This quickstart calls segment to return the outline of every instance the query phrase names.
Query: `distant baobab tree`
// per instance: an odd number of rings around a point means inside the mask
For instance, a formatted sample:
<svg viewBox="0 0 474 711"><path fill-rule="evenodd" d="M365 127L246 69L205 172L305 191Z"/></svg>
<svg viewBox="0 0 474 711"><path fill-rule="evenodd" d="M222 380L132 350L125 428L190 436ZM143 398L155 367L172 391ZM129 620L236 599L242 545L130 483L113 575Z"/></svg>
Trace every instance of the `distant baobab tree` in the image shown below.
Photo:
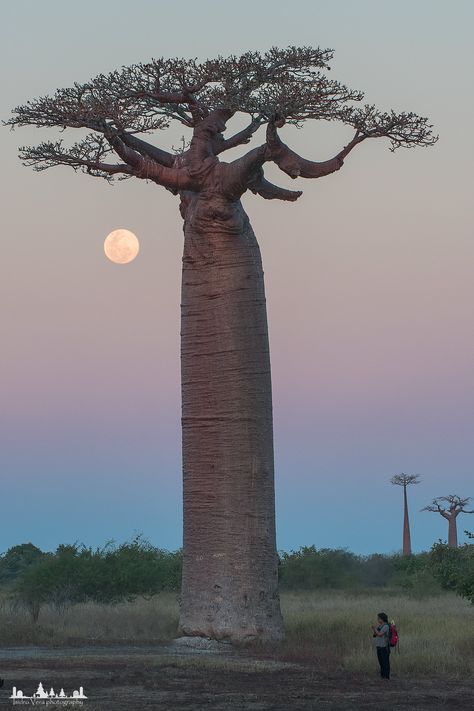
<svg viewBox="0 0 474 711"><path fill-rule="evenodd" d="M133 177L152 182L176 195L184 225L184 250L182 270L181 337L183 483L184 514L183 575L180 620L181 634L233 639L280 639L284 635L279 601L275 531L273 437L271 379L264 281L259 246L240 198L248 191L266 200L296 201L302 193L274 185L265 178L264 165L271 162L292 178L321 178L339 170L352 149L374 138L388 139L392 151L400 147L430 146L437 140L428 121L410 112L380 112L373 105L355 106L364 95L326 76L333 50L305 47L291 47L203 61L161 58L127 67L39 98L17 107L7 125L68 129L90 130L70 147L61 140L50 140L19 150L23 163L40 171L60 164L109 181ZM297 154L282 141L277 131L286 123L297 127L309 120L340 121L352 130L350 141L330 159L315 163ZM167 128L174 121L190 130L191 142L175 155L138 136ZM226 150L247 144L262 125L267 127L263 143L226 163L218 158ZM244 127L225 138L226 124L235 116L248 116Z"/></svg>
<svg viewBox="0 0 474 711"><path fill-rule="evenodd" d="M403 487L404 507L403 539L403 555L411 555L411 542L407 496L407 486L411 485L418 484L420 479L419 475L408 475L401 473L392 477L390 481L393 485L401 486Z"/></svg>
<svg viewBox="0 0 474 711"><path fill-rule="evenodd" d="M474 513L474 510L467 510L465 507L472 497L462 498L457 495L448 495L433 499L432 504L423 508L422 511L427 511L436 512L448 520L448 546L455 548L458 546L457 531L457 518L460 513Z"/></svg>

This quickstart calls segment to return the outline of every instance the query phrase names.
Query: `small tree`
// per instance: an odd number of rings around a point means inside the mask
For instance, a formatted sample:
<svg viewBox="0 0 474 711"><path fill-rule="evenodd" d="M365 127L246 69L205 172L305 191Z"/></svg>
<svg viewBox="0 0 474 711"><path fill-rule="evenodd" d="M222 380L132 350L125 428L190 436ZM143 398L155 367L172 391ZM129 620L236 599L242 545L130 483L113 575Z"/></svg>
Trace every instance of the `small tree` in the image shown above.
<svg viewBox="0 0 474 711"><path fill-rule="evenodd" d="M403 542L403 555L411 555L411 541L409 519L407 499L407 486L419 483L420 475L406 475L403 473L395 475L390 480L393 485L403 486L404 506Z"/></svg>
<svg viewBox="0 0 474 711"><path fill-rule="evenodd" d="M452 548L456 548L458 544L457 535L457 518L460 513L474 513L474 510L467 510L465 507L472 497L462 498L457 495L448 495L433 499L432 503L421 510L426 511L437 512L443 517L448 520L448 546Z"/></svg>
<svg viewBox="0 0 474 711"><path fill-rule="evenodd" d="M457 548L452 547L441 542L434 544L429 555L429 563L431 571L444 589L455 591L457 594L474 604L474 545L467 543Z"/></svg>

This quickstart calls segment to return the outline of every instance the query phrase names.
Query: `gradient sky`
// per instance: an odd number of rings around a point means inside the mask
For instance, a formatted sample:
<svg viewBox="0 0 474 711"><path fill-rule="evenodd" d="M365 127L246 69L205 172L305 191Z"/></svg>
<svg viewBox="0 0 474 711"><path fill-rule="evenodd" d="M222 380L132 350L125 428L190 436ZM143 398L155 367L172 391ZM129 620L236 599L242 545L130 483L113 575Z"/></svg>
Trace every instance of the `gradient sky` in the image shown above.
<svg viewBox="0 0 474 711"><path fill-rule="evenodd" d="M261 245L265 270L273 377L278 549L289 550L304 545L348 548L360 553L396 551L401 547L402 493L387 482L400 471L422 475L422 483L410 490L413 547L418 551L447 536L444 518L418 511L435 496L452 493L473 497L474 376L472 186L473 149L472 36L474 5L471 1L402 0L395 4L372 0L212 2L111 1L71 3L18 0L2 7L1 46L3 79L0 116L5 119L14 105L117 67L163 55L207 57L292 44L335 48L331 76L366 92L366 100L384 109L411 110L430 118L441 138L434 148L390 153L385 141L366 142L350 155L341 171L324 179L292 182L281 173L278 182L305 190L297 204L268 202L247 194L243 200ZM177 199L165 190L136 180L113 186L61 167L35 174L17 161L17 147L54 135L47 131L2 129L0 306L1 310L0 443L2 498L0 550L30 540L45 550L73 540L96 546L111 538L121 542L140 531L159 547L174 549L181 545L179 318L182 230ZM285 128L282 136L296 150L317 161L333 156L347 141L349 129L314 122L303 129ZM142 245L139 257L127 267L111 264L102 253L106 233L120 226L136 231ZM179 143L182 126L156 136L157 143L168 149ZM459 529L474 528L474 516L459 519Z"/></svg>

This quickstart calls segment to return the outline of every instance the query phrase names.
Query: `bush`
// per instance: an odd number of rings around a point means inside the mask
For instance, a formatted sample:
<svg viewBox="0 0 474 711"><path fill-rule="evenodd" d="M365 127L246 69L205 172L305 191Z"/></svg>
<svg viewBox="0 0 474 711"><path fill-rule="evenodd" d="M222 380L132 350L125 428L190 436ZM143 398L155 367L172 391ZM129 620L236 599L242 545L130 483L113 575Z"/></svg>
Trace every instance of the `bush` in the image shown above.
<svg viewBox="0 0 474 711"><path fill-rule="evenodd" d="M279 576L282 590L322 590L326 589L360 591L370 589L388 588L400 589L414 597L421 597L439 594L442 588L430 568L428 552L408 556L375 554L368 556L358 556L343 549L317 549L312 545L289 553L281 552L280 558Z"/></svg>
<svg viewBox="0 0 474 711"><path fill-rule="evenodd" d="M7 584L17 579L31 566L38 562L45 554L38 548L31 543L20 544L9 549L0 556L0 583Z"/></svg>
<svg viewBox="0 0 474 711"><path fill-rule="evenodd" d="M322 549L318 550L314 546L302 547L297 551L289 553L283 552L281 556L280 575L282 589L295 589L304 590L317 588L330 589L337 589L351 587L358 584L358 557L345 550Z"/></svg>
<svg viewBox="0 0 474 711"><path fill-rule="evenodd" d="M457 548L451 548L440 541L433 546L429 555L429 564L431 570L444 589L454 591L474 604L474 545L467 543Z"/></svg>
<svg viewBox="0 0 474 711"><path fill-rule="evenodd" d="M161 591L179 589L181 577L181 551L172 553L156 548L139 536L134 539L117 547L112 543L107 544L104 548L93 550L84 546L72 545L60 545L55 553L44 554L36 563L28 568L17 582L14 589L15 600L29 608L33 621L37 620L41 606L46 603L52 604L59 610L71 604L90 601L105 603L115 603L125 600L131 601L138 596L152 596Z"/></svg>

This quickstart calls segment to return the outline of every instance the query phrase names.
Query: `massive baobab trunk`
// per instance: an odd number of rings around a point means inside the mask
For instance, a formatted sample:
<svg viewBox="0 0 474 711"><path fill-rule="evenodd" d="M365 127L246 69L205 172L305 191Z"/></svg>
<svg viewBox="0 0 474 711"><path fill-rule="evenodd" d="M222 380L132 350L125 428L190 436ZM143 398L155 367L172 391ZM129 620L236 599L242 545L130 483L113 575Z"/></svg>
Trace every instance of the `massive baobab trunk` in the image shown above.
<svg viewBox="0 0 474 711"><path fill-rule="evenodd" d="M183 572L180 629L186 635L204 635L219 639L282 638L283 632L278 593L278 574L275 530L271 376L263 273L258 243L240 201L232 203L224 199L210 203L206 196L187 194L181 202L185 219L181 317L182 412L184 513Z"/></svg>

